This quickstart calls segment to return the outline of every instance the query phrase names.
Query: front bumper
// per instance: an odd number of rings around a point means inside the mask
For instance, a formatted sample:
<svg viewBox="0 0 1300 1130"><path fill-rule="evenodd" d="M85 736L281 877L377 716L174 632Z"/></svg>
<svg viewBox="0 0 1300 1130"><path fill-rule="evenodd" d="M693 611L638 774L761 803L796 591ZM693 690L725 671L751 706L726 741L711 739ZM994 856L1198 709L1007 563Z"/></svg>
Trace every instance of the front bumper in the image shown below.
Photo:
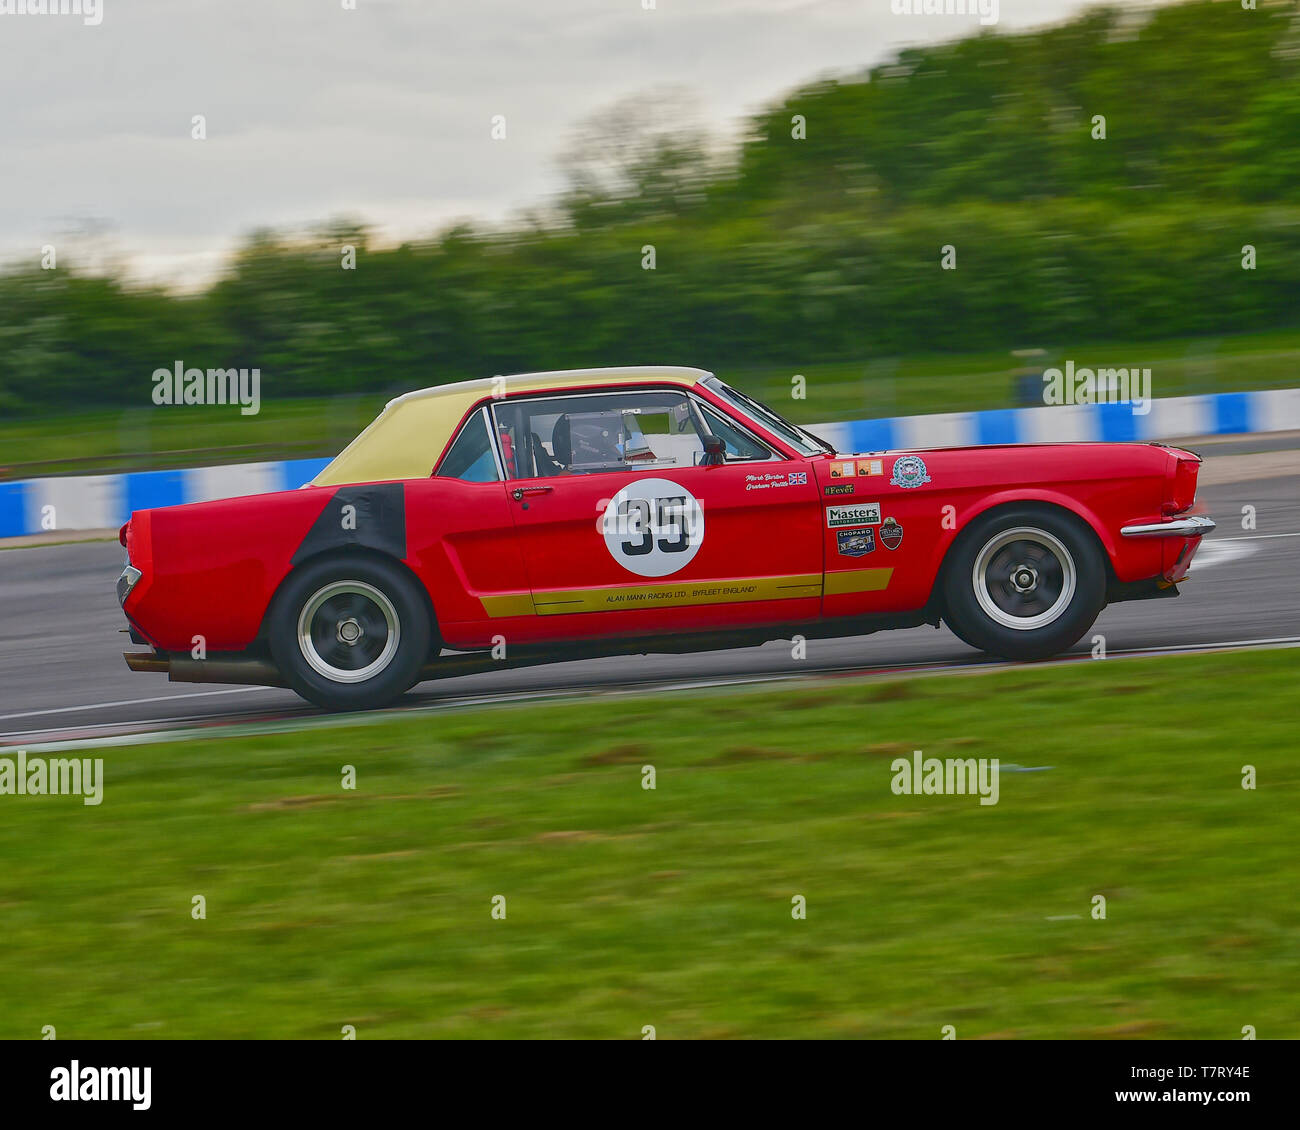
<svg viewBox="0 0 1300 1130"><path fill-rule="evenodd" d="M1157 583L1162 587L1179 583L1187 576L1193 558L1204 536L1216 529L1216 522L1206 514L1184 515L1163 521L1138 523L1123 526L1120 531L1123 538L1144 539L1160 539L1162 569Z"/></svg>
<svg viewBox="0 0 1300 1130"><path fill-rule="evenodd" d="M1134 538L1165 537L1198 538L1213 531L1216 527L1214 520L1208 516L1196 515L1171 520L1167 522L1135 524L1121 527L1121 536Z"/></svg>

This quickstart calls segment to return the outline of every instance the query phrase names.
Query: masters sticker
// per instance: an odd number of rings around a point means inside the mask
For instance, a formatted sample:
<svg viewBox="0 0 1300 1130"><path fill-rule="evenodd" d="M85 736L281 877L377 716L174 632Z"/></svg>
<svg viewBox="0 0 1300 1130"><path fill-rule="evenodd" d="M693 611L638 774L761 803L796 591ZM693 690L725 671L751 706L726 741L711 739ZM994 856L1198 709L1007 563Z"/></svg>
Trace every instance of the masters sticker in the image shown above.
<svg viewBox="0 0 1300 1130"><path fill-rule="evenodd" d="M926 465L921 457L909 455L900 457L894 461L890 485L906 488L915 488L932 481L927 472Z"/></svg>
<svg viewBox="0 0 1300 1130"><path fill-rule="evenodd" d="M827 506L826 510L827 528L834 529L856 526L876 525L880 523L880 504L876 502L849 505Z"/></svg>
<svg viewBox="0 0 1300 1130"><path fill-rule="evenodd" d="M837 548L840 555L855 557L861 557L875 550L875 535L873 529L869 527L859 529L843 530L836 531Z"/></svg>
<svg viewBox="0 0 1300 1130"><path fill-rule="evenodd" d="M599 526L607 547L614 560L631 572L646 577L668 576L685 567L697 553L704 537L705 524L702 505L687 489L668 479L645 478L628 484L611 499Z"/></svg>

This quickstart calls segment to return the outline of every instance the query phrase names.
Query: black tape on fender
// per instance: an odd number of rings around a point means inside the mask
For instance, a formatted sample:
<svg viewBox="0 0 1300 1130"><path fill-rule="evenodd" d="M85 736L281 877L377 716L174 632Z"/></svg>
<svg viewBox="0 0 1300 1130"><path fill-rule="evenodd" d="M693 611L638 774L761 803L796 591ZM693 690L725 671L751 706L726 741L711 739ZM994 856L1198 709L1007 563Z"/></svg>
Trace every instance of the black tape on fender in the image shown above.
<svg viewBox="0 0 1300 1130"><path fill-rule="evenodd" d="M318 517L291 559L294 565L323 551L349 547L362 547L377 550L399 559L406 557L406 528L403 483L396 482L361 486L345 486L338 489Z"/></svg>

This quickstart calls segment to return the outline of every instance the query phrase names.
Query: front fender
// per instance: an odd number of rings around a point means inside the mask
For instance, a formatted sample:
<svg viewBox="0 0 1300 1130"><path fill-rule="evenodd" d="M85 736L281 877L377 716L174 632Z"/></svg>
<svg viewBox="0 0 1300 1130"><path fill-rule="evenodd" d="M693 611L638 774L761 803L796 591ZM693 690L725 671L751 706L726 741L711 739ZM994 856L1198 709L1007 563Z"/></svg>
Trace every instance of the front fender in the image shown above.
<svg viewBox="0 0 1300 1130"><path fill-rule="evenodd" d="M1131 484L1126 484L1123 492L1104 491L1092 499L1051 487L1040 486L1007 488L981 494L957 506L955 528L942 528L931 563L932 574L931 597L937 584L944 560L955 541L973 522L993 510L1012 505L1036 504L1053 506L1075 515L1087 524L1104 550L1116 578L1123 583L1158 576L1162 570L1160 545L1121 538L1119 530L1132 514L1159 508L1158 487L1153 487L1151 499L1135 498Z"/></svg>

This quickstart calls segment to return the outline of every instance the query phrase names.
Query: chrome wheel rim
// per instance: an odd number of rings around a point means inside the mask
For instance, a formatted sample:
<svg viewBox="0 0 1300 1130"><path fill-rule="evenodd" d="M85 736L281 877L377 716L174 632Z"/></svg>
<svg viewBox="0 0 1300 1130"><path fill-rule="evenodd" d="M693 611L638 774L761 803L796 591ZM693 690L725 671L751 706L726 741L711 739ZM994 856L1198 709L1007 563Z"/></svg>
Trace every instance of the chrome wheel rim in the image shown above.
<svg viewBox="0 0 1300 1130"><path fill-rule="evenodd" d="M1069 550L1058 538L1044 530L1031 527L1018 527L993 534L976 556L972 573L972 582L976 599L984 613L997 624L1017 631L1029 631L1047 626L1059 619L1073 599L1077 584L1077 571Z"/></svg>
<svg viewBox="0 0 1300 1130"><path fill-rule="evenodd" d="M334 682L357 683L372 679L388 667L395 656L400 639L400 625L396 609L387 595L377 588L364 582L350 580L332 582L319 589L305 602L299 615L297 629L300 652L313 671Z"/></svg>

